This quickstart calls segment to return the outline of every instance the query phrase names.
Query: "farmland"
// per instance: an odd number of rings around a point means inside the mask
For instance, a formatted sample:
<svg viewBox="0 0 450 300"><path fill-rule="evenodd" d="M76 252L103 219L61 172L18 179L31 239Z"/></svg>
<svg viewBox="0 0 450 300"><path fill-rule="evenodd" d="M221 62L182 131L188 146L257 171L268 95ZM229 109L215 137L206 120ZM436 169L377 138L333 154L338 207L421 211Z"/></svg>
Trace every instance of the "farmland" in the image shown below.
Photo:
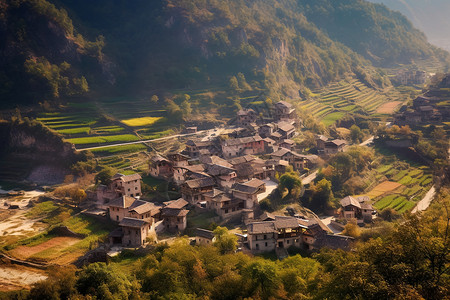
<svg viewBox="0 0 450 300"><path fill-rule="evenodd" d="M386 156L379 157L378 160L381 163L376 168L371 170L366 178L367 178L368 189L364 195L368 196L373 200L375 208L379 211L389 207L400 213L410 211L429 189L432 183L432 174L430 168L413 161L404 160L400 160L398 156L391 153L385 153Z"/></svg>
<svg viewBox="0 0 450 300"><path fill-rule="evenodd" d="M368 87L358 80L353 78L349 78L339 82L331 84L314 92L312 98L298 104L298 108L311 114L327 126L334 124L338 120L350 113L358 111L362 111L372 115L377 114L377 118L384 114L392 114L402 101L398 100L405 98L398 91L392 88L384 91L376 90Z"/></svg>

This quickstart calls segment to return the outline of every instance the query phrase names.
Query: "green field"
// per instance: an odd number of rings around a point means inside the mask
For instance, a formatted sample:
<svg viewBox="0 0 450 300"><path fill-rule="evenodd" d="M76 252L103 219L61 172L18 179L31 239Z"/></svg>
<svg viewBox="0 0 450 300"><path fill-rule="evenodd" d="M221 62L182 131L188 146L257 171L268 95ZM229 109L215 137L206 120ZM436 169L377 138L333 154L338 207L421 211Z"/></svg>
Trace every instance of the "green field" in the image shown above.
<svg viewBox="0 0 450 300"><path fill-rule="evenodd" d="M99 144L117 142L130 142L137 141L140 139L136 136L131 134L124 134L122 135L98 136L89 137L77 138L67 139L68 142L78 145L79 144Z"/></svg>

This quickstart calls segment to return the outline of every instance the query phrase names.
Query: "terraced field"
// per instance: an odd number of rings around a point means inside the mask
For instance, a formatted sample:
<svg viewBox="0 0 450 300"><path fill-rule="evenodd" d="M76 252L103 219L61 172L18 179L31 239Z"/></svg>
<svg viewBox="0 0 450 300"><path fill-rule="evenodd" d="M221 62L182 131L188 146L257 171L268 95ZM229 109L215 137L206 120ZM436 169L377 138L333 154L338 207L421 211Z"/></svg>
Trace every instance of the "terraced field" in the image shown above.
<svg viewBox="0 0 450 300"><path fill-rule="evenodd" d="M400 94L393 89L383 92L378 91L370 88L365 85L357 79L348 79L340 82L331 84L329 86L312 92L317 96L307 101L302 102L298 107L310 113L314 116L319 119L327 126L334 124L338 120L342 118L349 113L358 110L363 110L370 114L375 115L379 107L386 103L399 100ZM380 114L385 113L382 110Z"/></svg>
<svg viewBox="0 0 450 300"><path fill-rule="evenodd" d="M432 183L432 174L428 167L422 166L411 167L405 170L400 170L391 165L383 165L375 169L377 173L388 180L377 186L367 193L375 202L374 206L378 211L388 207L395 209L398 213L403 213L411 210L430 188Z"/></svg>

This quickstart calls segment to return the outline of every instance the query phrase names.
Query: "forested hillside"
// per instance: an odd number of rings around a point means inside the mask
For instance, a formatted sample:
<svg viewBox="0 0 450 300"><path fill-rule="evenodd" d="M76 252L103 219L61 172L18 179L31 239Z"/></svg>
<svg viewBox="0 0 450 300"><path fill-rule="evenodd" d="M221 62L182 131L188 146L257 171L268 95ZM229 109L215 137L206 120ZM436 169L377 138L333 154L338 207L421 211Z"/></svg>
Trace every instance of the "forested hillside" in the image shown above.
<svg viewBox="0 0 450 300"><path fill-rule="evenodd" d="M316 88L340 78L346 73L361 72L361 66L380 85L387 83L371 66L404 63L433 56L445 60L447 56L428 44L423 34L416 30L406 18L381 6L362 1L301 1L287 0L279 1L158 0L151 1L61 0L7 0L0 8L0 38L5 42L0 46L2 74L0 92L1 102L28 102L57 99L103 89L112 90L123 94L140 93L144 91L193 88L204 88L227 85L230 77L242 73L248 87L257 90L275 90L287 97L297 97L304 88Z"/></svg>

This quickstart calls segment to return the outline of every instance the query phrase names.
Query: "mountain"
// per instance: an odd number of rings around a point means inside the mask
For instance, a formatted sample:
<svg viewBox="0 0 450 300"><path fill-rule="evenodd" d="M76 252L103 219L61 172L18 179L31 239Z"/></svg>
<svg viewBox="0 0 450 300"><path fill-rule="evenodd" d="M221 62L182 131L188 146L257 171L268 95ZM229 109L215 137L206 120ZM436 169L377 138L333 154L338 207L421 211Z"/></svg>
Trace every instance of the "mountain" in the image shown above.
<svg viewBox="0 0 450 300"><path fill-rule="evenodd" d="M89 90L127 94L145 93L152 90L190 89L228 85L230 77L239 75L251 89L275 91L283 96L298 97L299 90L318 87L341 78L346 74L363 72L381 86L386 82L371 65L384 66L437 56L444 60L448 57L428 44L424 35L412 26L405 17L382 6L358 0L339 1L325 0L222 0L137 0L133 1L83 0L8 0L0 5L0 62L1 75L0 96L2 103L39 101L81 96Z"/></svg>
<svg viewBox="0 0 450 300"><path fill-rule="evenodd" d="M447 36L450 31L450 20L448 16L450 12L450 1L444 0L369 0L376 3L382 3L391 9L399 11L410 19L416 27L425 32L431 43L450 51L450 38Z"/></svg>

